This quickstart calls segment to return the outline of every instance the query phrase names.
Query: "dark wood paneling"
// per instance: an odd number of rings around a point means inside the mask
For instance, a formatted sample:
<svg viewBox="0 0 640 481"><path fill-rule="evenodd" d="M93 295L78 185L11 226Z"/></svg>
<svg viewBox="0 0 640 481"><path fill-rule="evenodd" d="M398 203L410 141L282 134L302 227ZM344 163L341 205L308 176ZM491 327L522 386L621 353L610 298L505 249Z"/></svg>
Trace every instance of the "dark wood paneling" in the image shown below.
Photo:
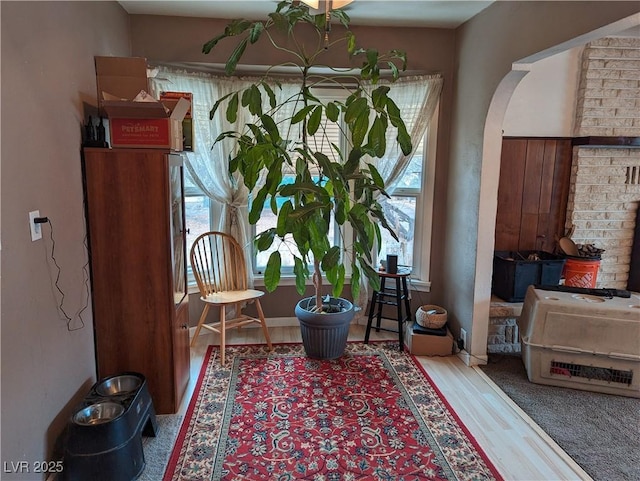
<svg viewBox="0 0 640 481"><path fill-rule="evenodd" d="M570 178L571 156L571 139L551 138L504 138L503 140L496 225L496 250L541 250L554 252L557 237L563 234Z"/></svg>
<svg viewBox="0 0 640 481"><path fill-rule="evenodd" d="M524 179L524 160L526 156L527 140L514 139L508 142L503 142L498 195L498 213L496 221L496 236L495 245L496 250L508 250L517 249L518 242L520 237L520 227L522 215L522 194Z"/></svg>

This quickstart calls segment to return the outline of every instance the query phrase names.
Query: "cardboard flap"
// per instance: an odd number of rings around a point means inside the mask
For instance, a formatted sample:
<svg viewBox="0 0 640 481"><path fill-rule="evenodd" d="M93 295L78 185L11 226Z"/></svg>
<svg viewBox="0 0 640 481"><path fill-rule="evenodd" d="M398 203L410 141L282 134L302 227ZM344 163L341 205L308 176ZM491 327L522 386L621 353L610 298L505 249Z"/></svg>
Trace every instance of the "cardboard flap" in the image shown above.
<svg viewBox="0 0 640 481"><path fill-rule="evenodd" d="M97 87L100 107L103 107L102 102L105 98L100 96L102 92L107 92L119 99L132 99L142 90L148 91L148 85L146 69L147 66L145 58L135 57L110 57L94 56L97 78Z"/></svg>
<svg viewBox="0 0 640 481"><path fill-rule="evenodd" d="M172 120L182 121L189 110L191 106L190 102L184 98L180 98L175 106L172 111L170 116Z"/></svg>

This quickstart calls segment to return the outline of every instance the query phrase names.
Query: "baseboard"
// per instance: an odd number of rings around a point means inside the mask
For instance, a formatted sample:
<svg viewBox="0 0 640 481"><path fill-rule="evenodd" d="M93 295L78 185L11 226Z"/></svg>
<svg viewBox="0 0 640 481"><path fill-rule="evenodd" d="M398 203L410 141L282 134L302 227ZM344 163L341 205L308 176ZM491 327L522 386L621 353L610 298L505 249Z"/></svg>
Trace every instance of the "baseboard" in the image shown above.
<svg viewBox="0 0 640 481"><path fill-rule="evenodd" d="M298 318L294 317L273 317L271 318L266 318L267 327L295 327L299 326ZM256 323L252 323L242 327L248 329L260 328L260 325ZM196 326L189 327L189 334L191 339L195 334Z"/></svg>
<svg viewBox="0 0 640 481"><path fill-rule="evenodd" d="M478 365L483 365L488 363L488 356L486 355L480 356L476 356L472 355L463 349L456 354L459 359L467 366L472 367Z"/></svg>

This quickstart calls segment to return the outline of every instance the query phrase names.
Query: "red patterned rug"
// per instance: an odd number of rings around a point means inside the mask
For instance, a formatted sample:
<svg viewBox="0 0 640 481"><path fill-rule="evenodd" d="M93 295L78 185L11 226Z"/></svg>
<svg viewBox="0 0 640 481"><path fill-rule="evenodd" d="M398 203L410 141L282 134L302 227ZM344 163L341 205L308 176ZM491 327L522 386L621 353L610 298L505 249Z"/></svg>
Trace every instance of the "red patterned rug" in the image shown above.
<svg viewBox="0 0 640 481"><path fill-rule="evenodd" d="M409 353L397 351L397 342L378 342L373 344L349 343L345 356L333 361L320 361L307 358L301 344L279 344L270 353L265 346L227 346L226 365L221 369L214 346L209 347L196 388L164 477L164 481L227 480L288 480L301 479L313 481L388 480L498 480L502 479L415 359Z"/></svg>

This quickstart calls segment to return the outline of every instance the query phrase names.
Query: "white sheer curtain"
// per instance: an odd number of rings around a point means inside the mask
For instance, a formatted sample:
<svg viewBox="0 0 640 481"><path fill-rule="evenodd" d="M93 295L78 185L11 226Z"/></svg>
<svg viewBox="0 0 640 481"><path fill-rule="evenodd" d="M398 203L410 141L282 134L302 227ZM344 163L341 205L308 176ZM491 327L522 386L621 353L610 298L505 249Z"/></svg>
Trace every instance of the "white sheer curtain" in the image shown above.
<svg viewBox="0 0 640 481"><path fill-rule="evenodd" d="M226 105L222 105L212 120L209 119L209 112L217 100L232 92L248 87L260 79L251 79L219 77L210 74L190 72L163 67L156 67L156 76L150 79L151 91L157 97L163 91L191 92L193 96L192 115L194 126L194 152L186 152L186 167L197 186L213 201L221 206L221 213L216 229L231 234L244 247L250 286L253 284L252 251L251 247L250 228L248 221L248 191L238 176L230 177L228 170L228 158L235 153L236 145L234 139L225 139L213 144L220 133L236 129L250 121L249 113L242 109L238 109L238 122L234 126L228 122L225 115ZM291 94L285 83L284 89L274 89L278 103ZM264 101L268 105L266 95Z"/></svg>
<svg viewBox="0 0 640 481"><path fill-rule="evenodd" d="M387 132L386 139L387 150L383 158L375 160L377 168L384 180L387 193L391 194L395 189L399 179L405 171L413 155L420 140L425 133L439 100L443 82L441 74L434 75L405 77L392 83L382 80L374 85L368 83L366 87L369 93L382 85L388 85L391 89L388 95L398 106L410 137L413 141L413 149L410 154L404 155L395 139L397 132L391 125Z"/></svg>
<svg viewBox="0 0 640 481"><path fill-rule="evenodd" d="M392 126L387 130L386 139L387 150L382 158L372 160L384 180L387 193L391 195L397 187L399 180L405 172L418 145L425 133L439 101L442 88L443 80L441 74L414 76L402 78L392 83L382 80L375 84L366 84L369 94L382 84L390 87L389 96L397 105L412 141L412 152L405 156L395 139L397 132ZM359 319L364 316L364 308L367 304L369 295L368 283L364 275L361 279L361 286L359 298L355 301L356 305L362 309L358 314ZM384 199L380 199L381 203L384 203Z"/></svg>

